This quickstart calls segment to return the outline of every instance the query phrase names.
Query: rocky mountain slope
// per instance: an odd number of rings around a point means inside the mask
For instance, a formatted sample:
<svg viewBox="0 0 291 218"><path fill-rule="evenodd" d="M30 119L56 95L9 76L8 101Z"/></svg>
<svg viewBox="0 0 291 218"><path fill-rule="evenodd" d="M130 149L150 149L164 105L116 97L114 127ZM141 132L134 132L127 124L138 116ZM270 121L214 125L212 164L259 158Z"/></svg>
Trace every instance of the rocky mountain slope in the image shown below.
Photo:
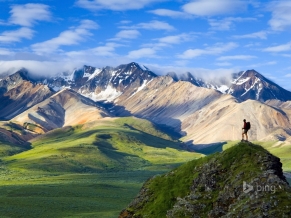
<svg viewBox="0 0 291 218"><path fill-rule="evenodd" d="M194 86L191 83L182 81L175 82L170 76L156 77L142 89L134 93L126 92L115 100L117 107L110 109L119 116L123 116L129 113L135 116L144 118L152 121L156 123L170 126L185 136L184 140L190 144L207 144L217 142L222 142L228 140L238 140L241 136L242 120L246 119L252 122L252 127L249 134L251 140L275 140L287 138L291 135L290 122L291 115L290 110L272 107L258 101L251 100L240 102L231 95L223 94L215 90Z"/></svg>
<svg viewBox="0 0 291 218"><path fill-rule="evenodd" d="M44 100L49 97L54 93L48 86L34 82L33 79L29 78L28 72L24 70L20 70L14 74L7 77L1 80L0 81L0 120L8 120L19 114L24 111L36 104Z"/></svg>
<svg viewBox="0 0 291 218"><path fill-rule="evenodd" d="M217 217L291 217L291 211L290 205L291 195L291 189L286 180L283 174L280 159L272 155L261 147L253 144L245 143L239 143L239 144L221 153L217 153L213 155L189 162L166 174L152 178L145 183L141 189L138 195L120 214L119 218L144 217L208 217L212 218Z"/></svg>
<svg viewBox="0 0 291 218"><path fill-rule="evenodd" d="M105 109L104 109L96 103L89 99L84 97L72 90L68 89L63 89L45 100L22 113L14 118L13 117L13 121L18 123L22 125L28 124L32 124L36 125L41 128L45 132L53 129L58 128L65 126L75 125L82 124L89 122L95 121L104 117L108 117L110 116Z"/></svg>
<svg viewBox="0 0 291 218"><path fill-rule="evenodd" d="M167 76L158 76L146 68L135 63L125 64L115 68L107 67L100 69L88 66L80 70L76 70L72 73L67 72L56 77L31 79L26 71L22 70L1 81L2 99L5 104L1 104L1 115L6 119L10 119L42 101L41 105L16 118L21 123L33 123L39 126L32 128L42 128L46 131L67 125L80 123L86 113L81 113L81 118L73 122L67 122L68 117L76 117L68 113L63 107L57 108L47 98L57 91L67 89L64 93L69 93L68 89L75 90L74 97L78 93L84 96L82 102L86 97L96 101L108 102L102 105L107 108L110 114L116 116L135 116L147 119L155 123L168 126L186 137L182 139L190 144L206 144L240 139L242 122L243 118L251 121L250 140L291 140L291 115L288 99L290 93L272 82L253 70L234 74L231 81L227 78L223 78L219 81L206 82L195 77L190 73L179 76L173 73ZM91 119L84 118L83 123Z"/></svg>
<svg viewBox="0 0 291 218"><path fill-rule="evenodd" d="M59 90L65 87L69 87L83 95L92 99L95 101L105 100L106 101L112 101L126 91L131 90L133 91L144 86L148 82L155 77L158 77L154 73L145 68L143 68L135 62L127 64L121 65L114 68L112 67L105 67L100 69L88 66L84 66L84 69L76 70L71 74L60 75L57 77L47 79L43 79L42 83L46 84L55 90Z"/></svg>

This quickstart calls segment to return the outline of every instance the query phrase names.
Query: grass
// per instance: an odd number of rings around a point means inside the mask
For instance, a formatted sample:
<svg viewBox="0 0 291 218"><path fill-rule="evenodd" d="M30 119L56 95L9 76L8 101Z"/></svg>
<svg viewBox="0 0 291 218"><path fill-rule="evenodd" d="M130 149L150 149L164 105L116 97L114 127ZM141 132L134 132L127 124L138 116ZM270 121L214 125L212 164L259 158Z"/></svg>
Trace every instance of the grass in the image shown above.
<svg viewBox="0 0 291 218"><path fill-rule="evenodd" d="M197 174L188 172L195 166L204 163L211 155L203 159L196 159L205 156L197 153L185 151L176 136L172 137L169 130L155 125L147 121L130 117L126 117L100 123L100 125L87 128L83 126L66 127L52 131L31 141L32 148L28 150L0 141L0 217L117 217L119 213L135 196L144 182L152 176L169 171L185 162L191 161L182 166L180 171L164 180L165 176L158 176L151 188L156 191L162 191L163 195L159 196L158 203L164 210L174 204L172 200L179 196L186 195L188 191L186 184L190 184ZM288 148L284 146L273 148L271 143L263 146L281 156L285 169L288 169ZM233 161L230 154L225 160L225 167L230 166ZM237 142L230 142L223 146L224 150L233 146ZM168 191L173 183L177 184L171 192ZM12 125L13 131L17 131L17 126ZM148 210L155 211L154 206ZM198 161L191 162L194 158Z"/></svg>
<svg viewBox="0 0 291 218"><path fill-rule="evenodd" d="M179 141L170 137L169 135L148 122L138 121L133 118L124 118L111 122L105 122L95 127L87 128L81 126L68 127L54 130L31 141L31 149L16 154L12 153L7 153L1 158L0 167L0 217L111 217L117 217L121 210L135 197L143 183L151 176L166 172L183 163L197 158L204 155L183 150ZM11 145L0 145L3 150Z"/></svg>
<svg viewBox="0 0 291 218"><path fill-rule="evenodd" d="M291 144L289 145L283 142L273 141L264 141L266 142L260 141L254 141L255 144L260 145L270 152L271 153L276 156L279 157L283 165L283 170L287 172L291 172ZM227 143L223 146L223 150L225 150L235 145L238 141L232 141Z"/></svg>
<svg viewBox="0 0 291 218"><path fill-rule="evenodd" d="M108 126L104 125L89 129L84 129L80 126L58 129L36 139L31 142L32 149L15 155L2 159L7 162L10 168L16 169L23 169L44 171L51 172L100 172L106 170L134 170L153 165L157 165L183 163L187 161L201 156L201 154L188 152L182 149L178 141L167 140L127 126L119 124L117 121L115 126Z"/></svg>
<svg viewBox="0 0 291 218"><path fill-rule="evenodd" d="M193 180L202 174L210 172L215 169L219 171L215 176L217 183L216 189L209 192L204 192L205 185L195 187L195 196L205 196L203 197L199 197L199 205L204 205L203 207L197 210L197 216L202 217L206 217L209 212L213 207L213 203L218 201L219 192L224 190L226 184L229 184L237 190L242 186L242 181L249 181L261 175L263 171L257 164L257 160L258 156L265 156L267 152L265 149L257 145L249 145L245 143L239 143L238 145L226 150L221 153L216 153L203 158L197 159L186 163L166 174L155 177L147 182L144 186L144 190L133 205L126 210L133 212L138 217L166 217L167 211L172 209L178 198L183 198L190 194L192 183L193 185ZM289 204L285 191L277 191L276 195L283 204L282 207ZM183 215L175 217L192 217L194 214L186 214L184 210L182 214ZM187 208L187 203L184 204L185 208ZM237 179L239 175L241 178ZM204 197L208 195L210 197Z"/></svg>
<svg viewBox="0 0 291 218"><path fill-rule="evenodd" d="M39 176L39 178L31 178L23 176L22 179L14 180L14 176L11 176L12 180L8 180L0 185L0 217L61 217L117 217L120 211L127 206L128 202L135 196L143 182L149 177L158 172L144 171L140 172L137 171L133 172L104 173L96 174L70 174L55 176Z"/></svg>

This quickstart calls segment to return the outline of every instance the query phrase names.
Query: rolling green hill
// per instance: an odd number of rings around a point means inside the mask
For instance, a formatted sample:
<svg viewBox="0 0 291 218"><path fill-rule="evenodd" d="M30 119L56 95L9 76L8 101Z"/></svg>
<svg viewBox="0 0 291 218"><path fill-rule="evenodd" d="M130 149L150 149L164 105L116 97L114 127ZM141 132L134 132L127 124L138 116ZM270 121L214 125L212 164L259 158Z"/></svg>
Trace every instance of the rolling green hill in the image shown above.
<svg viewBox="0 0 291 218"><path fill-rule="evenodd" d="M9 167L14 169L46 171L47 172L76 172L80 173L85 172L98 172L112 170L132 170L159 164L175 164L184 162L201 156L201 154L193 153L183 150L181 142L173 141L171 137L165 133L155 129L148 121L137 122L141 119L131 118L121 118L90 128L85 128L82 126L67 127L54 130L31 141L32 149L3 159Z"/></svg>
<svg viewBox="0 0 291 218"><path fill-rule="evenodd" d="M0 158L0 217L117 217L119 212L138 192L144 181L153 176L167 171L183 163L197 158L204 155L184 150L181 143L165 131L149 122L141 119L129 117L128 118L108 119L101 120L97 123L89 123L82 125L57 129L37 137L30 141L31 145L29 150L20 150L15 154L10 153ZM14 145L1 144L0 148Z"/></svg>

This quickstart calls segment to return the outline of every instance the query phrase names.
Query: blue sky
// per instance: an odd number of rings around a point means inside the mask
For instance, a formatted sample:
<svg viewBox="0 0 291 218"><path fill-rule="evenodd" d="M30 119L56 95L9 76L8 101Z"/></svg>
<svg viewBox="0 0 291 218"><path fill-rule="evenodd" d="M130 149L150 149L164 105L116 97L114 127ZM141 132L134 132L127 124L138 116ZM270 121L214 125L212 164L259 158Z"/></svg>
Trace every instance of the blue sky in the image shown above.
<svg viewBox="0 0 291 218"><path fill-rule="evenodd" d="M231 73L253 68L285 88L291 90L291 0L273 1L241 0L178 0L174 1L158 0L75 0L68 1L50 0L35 1L17 0L0 0L0 73L24 67L36 73L43 74L57 73L79 67L85 64L96 67L115 66L135 61L148 67L156 73L163 74L170 71L180 73L189 71L198 76L207 77L226 76Z"/></svg>

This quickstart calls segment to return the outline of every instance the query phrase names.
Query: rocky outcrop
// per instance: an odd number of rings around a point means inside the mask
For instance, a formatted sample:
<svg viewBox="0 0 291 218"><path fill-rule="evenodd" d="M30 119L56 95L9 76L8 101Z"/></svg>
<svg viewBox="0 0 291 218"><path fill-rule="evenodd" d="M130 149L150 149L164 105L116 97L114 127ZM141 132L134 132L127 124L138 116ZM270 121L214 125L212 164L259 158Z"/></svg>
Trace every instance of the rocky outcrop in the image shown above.
<svg viewBox="0 0 291 218"><path fill-rule="evenodd" d="M182 217L208 217L212 218L221 217L291 217L291 208L290 204L291 196L291 189L286 180L283 174L281 160L259 146L249 143L240 143L235 146L221 153L219 153L187 163L176 169L164 175L155 177L146 182L143 186L138 196L130 203L128 207L121 212L119 218L144 217L169 217L173 218Z"/></svg>

